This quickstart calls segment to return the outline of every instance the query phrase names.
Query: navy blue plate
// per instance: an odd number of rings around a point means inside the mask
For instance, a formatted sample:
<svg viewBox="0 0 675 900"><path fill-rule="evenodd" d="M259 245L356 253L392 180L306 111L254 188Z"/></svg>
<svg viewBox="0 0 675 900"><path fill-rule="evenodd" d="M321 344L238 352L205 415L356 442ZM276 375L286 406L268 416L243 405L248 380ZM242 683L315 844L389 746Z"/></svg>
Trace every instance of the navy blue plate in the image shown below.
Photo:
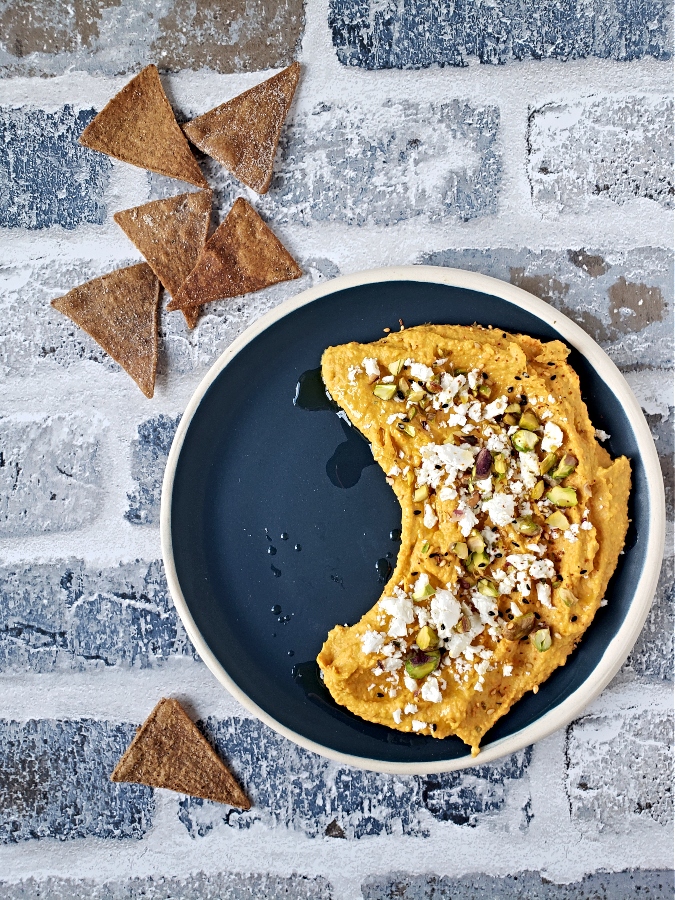
<svg viewBox="0 0 675 900"><path fill-rule="evenodd" d="M471 764L466 745L458 739L405 734L363 721L335 704L319 679L315 658L334 624L354 623L376 602L399 547L400 507L362 437L331 410L304 410L293 403L300 376L318 367L325 347L350 341L370 342L383 336L383 329L427 323L483 324L548 340L582 336L607 363L603 373L575 348L570 356L594 425L612 434L605 445L612 455L630 457L634 476L626 551L609 585L607 606L601 609L575 654L538 691L522 699L486 736L492 758L544 735L530 728L571 698L593 697L619 666L637 636L651 599L645 565L650 542L659 542L659 516L654 514L653 459L645 459L648 434L642 415L627 407L625 382L591 339L546 304L502 283L461 272L461 281L489 283L510 298L451 284L412 280L431 270L419 268L409 280L379 281L331 291L330 284L307 294L323 294L286 312L277 310L219 362L196 395L180 427L167 469L163 497L163 545L171 589L190 636L215 672L236 695L273 727L307 746L365 767L428 771ZM433 270L439 279L448 279L450 270ZM548 722L546 734L563 723ZM606 669L593 678L601 659Z"/></svg>

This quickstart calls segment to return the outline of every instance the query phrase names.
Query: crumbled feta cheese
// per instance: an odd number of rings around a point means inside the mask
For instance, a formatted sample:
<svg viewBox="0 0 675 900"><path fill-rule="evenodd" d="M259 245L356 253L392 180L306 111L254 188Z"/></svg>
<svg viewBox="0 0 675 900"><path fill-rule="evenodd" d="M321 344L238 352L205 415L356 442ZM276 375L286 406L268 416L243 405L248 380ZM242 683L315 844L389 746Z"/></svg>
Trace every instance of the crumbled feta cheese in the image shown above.
<svg viewBox="0 0 675 900"><path fill-rule="evenodd" d="M411 725L413 732L419 732L423 730L427 727L427 723L414 719L411 721Z"/></svg>
<svg viewBox="0 0 675 900"><path fill-rule="evenodd" d="M348 379L351 384L355 384L356 376L363 371L360 366L350 366L348 370Z"/></svg>
<svg viewBox="0 0 675 900"><path fill-rule="evenodd" d="M519 572L525 571L537 561L532 554L511 554L506 557L506 561L511 565Z"/></svg>
<svg viewBox="0 0 675 900"><path fill-rule="evenodd" d="M482 415L482 407L480 401L474 401L469 407L467 413L469 418L476 423L481 421Z"/></svg>
<svg viewBox="0 0 675 900"><path fill-rule="evenodd" d="M545 582L538 582L536 586L537 598L542 605L548 608L552 608L551 597L551 586Z"/></svg>
<svg viewBox="0 0 675 900"><path fill-rule="evenodd" d="M503 668L503 677L507 677L511 676L513 670L513 666L511 665L504 665Z"/></svg>
<svg viewBox="0 0 675 900"><path fill-rule="evenodd" d="M544 435L542 439L541 446L542 450L546 453L552 452L561 447L564 439L562 430L554 422L546 422L544 428Z"/></svg>
<svg viewBox="0 0 675 900"><path fill-rule="evenodd" d="M492 477L488 476L487 478L481 480L477 480L475 483L476 487L481 494L487 494L491 493L492 489Z"/></svg>
<svg viewBox="0 0 675 900"><path fill-rule="evenodd" d="M601 429L595 429L595 436L598 440L603 442L609 440L611 437L611 435Z"/></svg>
<svg viewBox="0 0 675 900"><path fill-rule="evenodd" d="M379 632L368 630L361 636L363 654L371 654L379 652L384 644L385 636Z"/></svg>
<svg viewBox="0 0 675 900"><path fill-rule="evenodd" d="M457 492L454 487L448 486L444 486L439 492L438 496L441 501L445 501L455 499L457 496Z"/></svg>
<svg viewBox="0 0 675 900"><path fill-rule="evenodd" d="M503 395L503 396L486 405L484 411L484 418L492 420L503 413L509 403L507 396Z"/></svg>
<svg viewBox="0 0 675 900"><path fill-rule="evenodd" d="M478 522L478 520L472 508L467 505L462 499L457 506L457 510L460 514L458 522L462 536L468 536L473 528Z"/></svg>
<svg viewBox="0 0 675 900"><path fill-rule="evenodd" d="M454 596L451 590L438 588L432 600L430 606L430 614L431 620L435 626L440 637L448 636L459 620L462 614L461 606L458 600Z"/></svg>
<svg viewBox="0 0 675 900"><path fill-rule="evenodd" d="M413 694L418 688L417 681L410 676L404 672L404 684L407 689ZM414 711L417 712L416 708ZM407 713L407 707L406 710Z"/></svg>
<svg viewBox="0 0 675 900"><path fill-rule="evenodd" d="M514 617L518 617L522 615L522 613L515 601L511 601L510 609L511 613Z"/></svg>
<svg viewBox="0 0 675 900"><path fill-rule="evenodd" d="M382 668L383 666L384 671L390 673L395 672L403 666L403 662L400 658L390 657L385 659L381 663Z"/></svg>
<svg viewBox="0 0 675 900"><path fill-rule="evenodd" d="M515 503L513 496L503 493L494 496L489 500L483 502L482 507L483 511L487 512L493 524L497 526L506 526L514 519Z"/></svg>
<svg viewBox="0 0 675 900"><path fill-rule="evenodd" d="M390 615L391 619L387 633L393 637L405 637L407 630L407 626L414 621L413 604L404 594L403 597L384 597L380 602L380 606L384 612Z"/></svg>
<svg viewBox="0 0 675 900"><path fill-rule="evenodd" d="M417 705L413 704L407 704L404 708L404 713L407 715L413 715L417 713L418 709Z"/></svg>
<svg viewBox="0 0 675 900"><path fill-rule="evenodd" d="M387 417L386 423L390 425L394 423L397 419L401 419L405 418L405 413L394 413Z"/></svg>
<svg viewBox="0 0 675 900"><path fill-rule="evenodd" d="M592 523L588 520L584 520L580 525L581 529L586 530L591 530L593 527Z"/></svg>
<svg viewBox="0 0 675 900"><path fill-rule="evenodd" d="M388 375L381 378L382 383L386 383L390 384L394 382L394 376L392 375Z"/></svg>
<svg viewBox="0 0 675 900"><path fill-rule="evenodd" d="M438 680L431 674L425 681L421 690L421 698L428 702L437 703L441 703L443 698L439 687Z"/></svg>
<svg viewBox="0 0 675 900"><path fill-rule="evenodd" d="M410 366L410 373L413 378L416 378L423 382L431 381L434 376L433 370L429 367L423 364L413 362Z"/></svg>
<svg viewBox="0 0 675 900"><path fill-rule="evenodd" d="M395 724L400 724L402 719L402 711L401 709L397 709L392 712L392 717L394 720Z"/></svg>
<svg viewBox="0 0 675 900"><path fill-rule="evenodd" d="M520 476L525 487L530 490L534 487L539 477L539 461L536 453L519 452Z"/></svg>
<svg viewBox="0 0 675 900"><path fill-rule="evenodd" d="M534 560L529 569L529 573L532 578L541 580L545 579L552 580L555 576L555 570L553 562L549 559L544 558L539 560Z"/></svg>
<svg viewBox="0 0 675 900"><path fill-rule="evenodd" d="M570 543L576 543L577 539L575 533L568 529L568 530L564 531L563 534L564 539Z"/></svg>
<svg viewBox="0 0 675 900"><path fill-rule="evenodd" d="M379 378L380 372L379 366L377 360L374 358L364 358L362 362L363 367L367 376L371 379Z"/></svg>
<svg viewBox="0 0 675 900"><path fill-rule="evenodd" d="M423 523L426 528L430 529L434 527L438 522L438 518L430 504L427 502L424 506L424 512Z"/></svg>

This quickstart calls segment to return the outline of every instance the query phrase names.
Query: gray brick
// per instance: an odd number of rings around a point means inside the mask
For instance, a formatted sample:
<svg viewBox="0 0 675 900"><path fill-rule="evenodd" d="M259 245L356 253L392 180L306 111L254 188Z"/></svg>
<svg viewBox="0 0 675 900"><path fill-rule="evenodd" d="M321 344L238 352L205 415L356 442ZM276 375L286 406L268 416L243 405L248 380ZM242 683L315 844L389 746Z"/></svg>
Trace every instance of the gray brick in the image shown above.
<svg viewBox="0 0 675 900"><path fill-rule="evenodd" d="M127 520L133 524L153 525L159 523L162 480L166 463L175 432L181 417L171 417L160 414L141 423L138 427L138 436L132 441L131 460L132 475L137 487L128 497L129 505L124 515Z"/></svg>
<svg viewBox="0 0 675 900"><path fill-rule="evenodd" d="M375 876L367 879L362 886L363 900L625 900L637 896L646 900L671 900L675 886L673 871L667 870L629 869L618 872L595 872L578 881L558 885L537 872L527 871L499 877L478 873L457 878L422 875L393 874L385 877Z"/></svg>
<svg viewBox="0 0 675 900"><path fill-rule="evenodd" d="M657 450L664 478L664 482L667 518L672 519L675 511L675 439L674 427L675 419L675 407L670 406L667 414L646 414L646 418L655 441L655 445Z"/></svg>
<svg viewBox="0 0 675 900"><path fill-rule="evenodd" d="M657 588L650 612L640 635L623 667L623 672L658 680L673 680L674 675L675 625L675 561L672 556L667 556L663 563Z"/></svg>
<svg viewBox="0 0 675 900"><path fill-rule="evenodd" d="M281 0L272 4L259 0L161 0L151 3L135 3L131 0L54 0L48 3L27 3L23 0L5 0L0 5L0 75L60 75L74 70L109 76L134 72L152 61L163 71L210 69L217 72L253 71L288 65L298 52L304 28L304 0Z"/></svg>
<svg viewBox="0 0 675 900"><path fill-rule="evenodd" d="M0 673L71 671L86 671L114 666L141 669L159 666L170 656L197 657L171 602L161 561L138 561L98 569L75 559L44 563L30 563L0 568Z"/></svg>
<svg viewBox="0 0 675 900"><path fill-rule="evenodd" d="M197 872L183 878L158 875L98 883L88 879L61 878L29 879L15 883L0 882L0 897L4 900L33 900L38 897L42 900L158 900L332 900L333 895L331 886L324 877L293 874L285 877L272 874L229 872L211 874Z"/></svg>
<svg viewBox="0 0 675 900"><path fill-rule="evenodd" d="M141 838L152 824L154 805L152 790L140 785L114 784L109 781L109 775L134 734L133 726L82 719L73 721L31 720L24 723L0 720L0 843L5 844L46 837L62 840L93 836L103 838Z"/></svg>
<svg viewBox="0 0 675 900"><path fill-rule="evenodd" d="M619 367L634 367L636 362L664 368L673 366L673 253L667 249L644 247L625 251L574 248L564 252L552 250L535 251L527 249L459 250L451 249L425 254L418 261L427 264L464 268L508 281L541 298L574 320L599 343ZM663 430L670 430L669 423Z"/></svg>
<svg viewBox="0 0 675 900"><path fill-rule="evenodd" d="M104 492L98 457L102 423L76 415L59 415L41 419L22 417L0 417L0 537L15 537L34 534L74 530L92 522L97 516L104 497Z"/></svg>
<svg viewBox="0 0 675 900"><path fill-rule="evenodd" d="M396 68L423 68L435 64L442 66L466 66L473 57L487 64L502 64L513 60L540 59L568 60L591 57L628 60L650 57L663 60L671 57L672 33L671 5L663 0L639 0L629 3L624 0L540 0L534 5L524 0L493 0L489 3L467 0L448 3L443 0L411 0L401 3L390 0L374 3L363 0L330 0L329 25L338 58L344 65L373 69Z"/></svg>
<svg viewBox="0 0 675 900"><path fill-rule="evenodd" d="M50 372L87 362L94 362L126 379L119 366L89 337L64 316L50 306L50 300L64 294L73 287L114 268L135 263L137 259L92 262L88 260L63 261L58 260L11 263L0 268L0 311L4 324L0 334L0 374L17 377ZM175 376L184 373L206 370L231 342L255 320L284 300L321 281L339 274L337 267L328 259L300 259L299 263L305 273L299 280L280 284L244 297L210 304L206 307L197 328L191 332L186 328L182 314L162 312L160 327L162 345L157 374ZM155 186L155 195L168 189L164 184ZM175 183L169 193L176 194Z"/></svg>
<svg viewBox="0 0 675 900"><path fill-rule="evenodd" d="M54 113L29 107L0 107L0 228L42 229L56 225L72 230L83 223L102 224L106 215L104 197L112 164L108 157L77 145L77 138L96 113L93 109L76 110L68 104Z"/></svg>
<svg viewBox="0 0 675 900"><path fill-rule="evenodd" d="M474 106L456 99L443 103L385 101L378 109L367 109L355 103L347 107L319 103L309 116L299 115L284 128L271 189L257 204L262 214L274 223L307 224L321 222L390 224L418 218L433 222L451 218L467 221L496 213L502 173L501 155L498 144L500 114L496 106ZM205 168L222 214L227 211L240 187L219 165L207 162Z"/></svg>
<svg viewBox="0 0 675 900"><path fill-rule="evenodd" d="M580 212L590 209L600 199L622 204L637 198L649 200L664 208L673 208L673 100L634 96L621 99L605 98L553 103L529 111L527 137L527 168L534 204L542 210Z"/></svg>
<svg viewBox="0 0 675 900"><path fill-rule="evenodd" d="M672 756L673 712L650 708L646 699L643 707L589 714L567 726L565 743L566 787L571 817L583 832L594 834L605 831L616 834L628 833L640 823L657 824L672 831L673 813Z"/></svg>
<svg viewBox="0 0 675 900"><path fill-rule="evenodd" d="M299 831L311 837L325 836L350 839L389 833L426 836L434 820L469 826L474 826L504 805L510 786L527 775L531 754L529 748L493 765L478 766L465 772L426 777L411 777L380 775L333 764L292 744L255 720L228 719L218 720L210 718L203 725L205 732L230 763L252 800L253 808L247 813L232 812L210 802L188 797L179 802L179 819L192 836L204 836L217 827L249 828L259 821L269 827L284 827Z"/></svg>

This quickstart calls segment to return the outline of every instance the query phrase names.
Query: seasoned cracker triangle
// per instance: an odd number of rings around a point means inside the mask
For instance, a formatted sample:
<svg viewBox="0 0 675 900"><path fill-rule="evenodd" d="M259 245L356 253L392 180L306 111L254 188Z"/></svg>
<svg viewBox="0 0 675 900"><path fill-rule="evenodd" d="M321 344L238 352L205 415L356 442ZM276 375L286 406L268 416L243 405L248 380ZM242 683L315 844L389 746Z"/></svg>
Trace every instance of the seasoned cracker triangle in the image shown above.
<svg viewBox="0 0 675 900"><path fill-rule="evenodd" d="M211 213L211 191L191 192L166 199L154 201L134 208L114 213L114 219L145 258L169 294L174 297L195 265L206 241ZM194 327L200 312L195 308L184 312L188 327Z"/></svg>
<svg viewBox="0 0 675 900"><path fill-rule="evenodd" d="M94 339L106 352L122 366L149 398L153 397L158 351L158 318L159 282L149 265L143 263L117 270L75 288L65 295L52 301L51 305L67 316Z"/></svg>
<svg viewBox="0 0 675 900"><path fill-rule="evenodd" d="M160 81L157 67L149 64L116 95L107 104L85 129L79 139L80 144L136 166L206 188L207 183L176 120Z"/></svg>
<svg viewBox="0 0 675 900"><path fill-rule="evenodd" d="M167 306L168 310L184 310L217 300L249 293L279 282L301 277L302 271L288 252L251 206L242 198L238 198L226 218L207 242L197 263L178 293Z"/></svg>
<svg viewBox="0 0 675 900"><path fill-rule="evenodd" d="M194 723L189 718L177 700L164 698L159 702L141 727L111 775L112 782L129 782L164 788L245 809L250 809L250 802L232 775Z"/></svg>
<svg viewBox="0 0 675 900"><path fill-rule="evenodd" d="M192 143L222 164L240 180L259 193L266 193L271 183L274 160L281 130L289 109L299 80L300 66L297 61L276 75L184 125L183 129Z"/></svg>

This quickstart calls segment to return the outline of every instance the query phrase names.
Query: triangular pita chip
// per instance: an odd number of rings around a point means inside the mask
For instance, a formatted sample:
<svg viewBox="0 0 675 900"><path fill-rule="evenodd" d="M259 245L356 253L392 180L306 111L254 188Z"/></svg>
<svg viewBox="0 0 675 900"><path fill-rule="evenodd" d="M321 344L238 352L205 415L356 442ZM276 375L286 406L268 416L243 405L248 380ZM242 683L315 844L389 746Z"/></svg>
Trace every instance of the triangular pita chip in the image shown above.
<svg viewBox="0 0 675 900"><path fill-rule="evenodd" d="M79 139L80 144L131 164L206 188L207 183L176 120L160 81L157 67L149 65L130 81L104 108L85 129Z"/></svg>
<svg viewBox="0 0 675 900"><path fill-rule="evenodd" d="M241 181L259 193L267 192L271 181L274 160L281 130L289 109L299 80L300 64L295 62L290 66L271 78L187 123L182 128L194 145L221 163Z"/></svg>
<svg viewBox="0 0 675 900"><path fill-rule="evenodd" d="M250 808L250 802L232 775L194 723L189 718L177 700L163 698L157 705L137 732L132 742L120 760L111 776L112 782L129 782L167 789L223 803L246 810Z"/></svg>
<svg viewBox="0 0 675 900"><path fill-rule="evenodd" d="M114 213L114 219L142 254L171 296L175 297L183 283L194 267L206 241L209 226L211 209L211 191L201 191L155 201L130 209ZM184 312L188 326L193 328L199 315L198 307Z"/></svg>
<svg viewBox="0 0 675 900"><path fill-rule="evenodd" d="M251 206L242 198L238 198L227 216L208 241L195 267L186 280L178 293L167 306L168 310L187 309L220 299L243 295L282 281L295 279L301 276L302 271L288 252Z"/></svg>
<svg viewBox="0 0 675 900"><path fill-rule="evenodd" d="M52 306L67 316L94 339L106 352L122 366L149 398L153 397L158 351L158 305L160 284L149 265L143 263L120 269L75 288L65 295L52 301Z"/></svg>

